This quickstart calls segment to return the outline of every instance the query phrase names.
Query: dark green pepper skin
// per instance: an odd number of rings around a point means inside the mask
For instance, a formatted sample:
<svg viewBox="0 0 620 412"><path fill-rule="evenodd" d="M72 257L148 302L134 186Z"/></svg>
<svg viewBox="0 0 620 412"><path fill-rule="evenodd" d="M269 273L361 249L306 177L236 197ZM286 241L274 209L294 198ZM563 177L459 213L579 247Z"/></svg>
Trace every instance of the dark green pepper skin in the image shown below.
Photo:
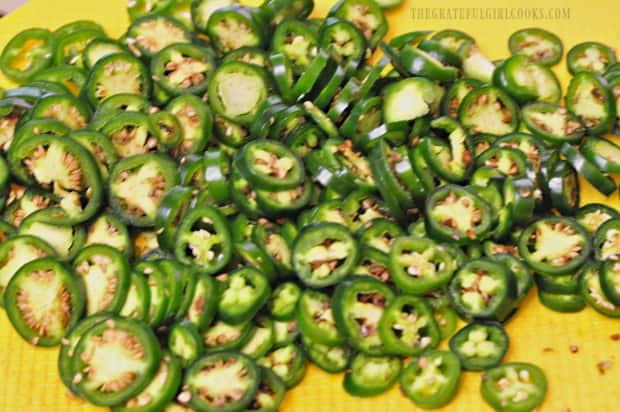
<svg viewBox="0 0 620 412"><path fill-rule="evenodd" d="M109 175L110 170L117 161L118 159L117 152L113 145L107 137L101 133L93 130L84 129L82 130L77 130L70 133L70 137L75 140L92 154L99 167L100 174L103 181L106 181Z"/></svg>
<svg viewBox="0 0 620 412"><path fill-rule="evenodd" d="M538 291L538 295L540 303L547 308L556 312L565 313L571 313L578 312L584 309L586 305L584 298L581 294L561 294L546 292L539 288Z"/></svg>
<svg viewBox="0 0 620 412"><path fill-rule="evenodd" d="M611 173L616 173L620 172L620 163L616 161L615 157L620 151L620 147L611 141L603 138L587 137L580 148L583 155L586 159L592 163L597 165L601 171Z"/></svg>
<svg viewBox="0 0 620 412"><path fill-rule="evenodd" d="M385 307L389 305L394 297L394 292L386 285L378 280L368 277L356 277L340 283L336 288L332 301L332 311L338 329L346 338L347 343L353 348L361 351L370 355L381 355L386 351L380 339L377 329L379 319L376 315L383 314ZM368 312L374 319L369 319L367 314L362 312ZM353 318L359 318L364 321L360 323Z"/></svg>
<svg viewBox="0 0 620 412"><path fill-rule="evenodd" d="M405 148L390 148L386 142L382 140L373 148L369 156L372 173L380 192L384 198L395 197L401 209L405 210L415 207L415 202L414 198L423 198L424 192L421 182L414 172Z"/></svg>
<svg viewBox="0 0 620 412"><path fill-rule="evenodd" d="M366 397L375 396L386 391L394 385L398 379L402 368L402 361L399 357L377 356L370 356L363 353L358 353L353 357L349 371L345 376L343 383L344 389L351 395L357 397ZM383 373L377 373L375 369L381 369Z"/></svg>
<svg viewBox="0 0 620 412"><path fill-rule="evenodd" d="M534 365L525 363L506 363L484 372L481 384L481 393L484 400L497 411L516 412L524 412L533 410L543 402L547 389L547 381L543 371L538 367ZM516 391L509 386L516 384L515 378L522 384L528 384L532 387L525 394L525 398L515 402L513 399L517 394L508 395ZM508 371L511 371L507 387L504 391L512 390L502 397L502 393L498 388L498 382L503 378L507 377Z"/></svg>
<svg viewBox="0 0 620 412"><path fill-rule="evenodd" d="M192 198L192 188L185 186L174 186L163 198L157 212L155 223L158 228L161 232L158 235L158 241L160 246L169 250L173 250L176 227L186 214Z"/></svg>
<svg viewBox="0 0 620 412"><path fill-rule="evenodd" d="M249 127L257 117L258 109L262 102L266 100L270 81L265 70L259 67L248 63L237 61L232 61L221 65L214 71L209 82L208 95L209 105L215 114L216 126L218 116L230 122L236 127L242 126ZM238 114L231 112L230 108L226 106L227 102L224 102L218 91L222 84L226 84L225 81L226 77L235 73L254 78L260 85L257 84L257 89L258 98L254 107L248 109L246 113ZM247 135L247 129L245 129L244 137ZM225 131L224 135L231 134Z"/></svg>
<svg viewBox="0 0 620 412"><path fill-rule="evenodd" d="M348 21L336 18L327 18L321 27L319 34L319 43L322 48L328 50L332 47L336 46L331 53L334 58L344 70L347 73L351 73L358 67L364 56L366 48L366 40L362 32L352 23ZM349 42L344 43L340 40L346 35ZM347 45L347 50L343 50L343 44ZM349 46L352 46L352 50L348 50Z"/></svg>
<svg viewBox="0 0 620 412"><path fill-rule="evenodd" d="M268 222L264 222L264 224L257 224L252 231L252 240L269 258L276 268L279 275L283 277L290 275L292 271L291 254L292 244L297 235L297 229L293 223L287 221L282 226ZM284 318L288 315L292 316L294 309L294 304L292 308L285 309L286 314L281 314L280 318Z"/></svg>
<svg viewBox="0 0 620 412"><path fill-rule="evenodd" d="M620 294L617 290L617 281L616 279L620 270L620 265L618 265L617 261L609 260L602 264L600 272L600 283L603 291L608 300L615 305L620 305Z"/></svg>
<svg viewBox="0 0 620 412"><path fill-rule="evenodd" d="M301 75L312 66L313 58L316 57L318 50L318 34L314 28L306 22L301 20L287 19L278 24L273 34L271 42L271 49L276 53L280 52L284 54L291 63L293 71L296 75ZM289 50L298 47L297 53L290 52Z"/></svg>
<svg viewBox="0 0 620 412"><path fill-rule="evenodd" d="M262 273L255 269L247 267L238 270L230 274L222 291L218 305L218 312L220 319L229 324L236 325L249 321L265 304L268 300L271 293L271 288L267 278ZM238 296L242 293L242 297Z"/></svg>
<svg viewBox="0 0 620 412"><path fill-rule="evenodd" d="M455 394L460 380L461 372L461 368L458 357L453 353L446 351L432 350L413 358L409 364L403 370L400 377L400 384L403 392L415 405L424 409L434 409L448 404ZM417 380L422 379L421 375L428 373L441 378L441 383L433 386L428 383L421 388L417 390L414 387Z"/></svg>
<svg viewBox="0 0 620 412"><path fill-rule="evenodd" d="M546 189L551 205L563 214L568 215L574 214L579 205L580 193L580 185L577 172L568 161L560 160L554 164L550 163L544 168L553 167L544 179L547 181ZM544 171L541 175L546 174Z"/></svg>
<svg viewBox="0 0 620 412"><path fill-rule="evenodd" d="M459 357L462 368L466 370L483 370L494 367L500 364L509 347L509 339L501 324L474 322L461 329L450 339L449 344L451 351Z"/></svg>
<svg viewBox="0 0 620 412"><path fill-rule="evenodd" d="M610 177L602 172L597 165L586 159L578 149L571 145L565 143L561 146L560 150L567 160L575 169L582 176L600 192L605 195L608 196L616 190L617 186L614 180Z"/></svg>
<svg viewBox="0 0 620 412"><path fill-rule="evenodd" d="M219 294L221 293L220 288L216 281L209 274L197 272L196 275L196 283L192 300L188 309L185 314L185 319L196 326L200 332L206 330L213 320L216 313Z"/></svg>
<svg viewBox="0 0 620 412"><path fill-rule="evenodd" d="M427 164L435 174L449 182L462 182L467 179L471 173L473 165L473 149L467 136L463 130L458 124L450 118L443 117L431 123L431 127L449 134L446 139L435 137L424 137L419 144ZM455 158L455 154L457 145L459 145L460 158Z"/></svg>
<svg viewBox="0 0 620 412"><path fill-rule="evenodd" d="M212 353L232 350L239 350L251 339L253 330L254 330L252 322L248 322L238 325L229 325L222 321L217 320L211 324L209 328L203 331L202 335L206 353ZM232 335L230 336L214 334L218 331L223 329ZM223 336L226 338L223 342L221 338Z"/></svg>
<svg viewBox="0 0 620 412"><path fill-rule="evenodd" d="M475 39L469 35L461 31L453 29L446 29L434 33L431 39L439 42L439 43L444 45L454 52L458 52L460 48L467 44L475 44Z"/></svg>
<svg viewBox="0 0 620 412"><path fill-rule="evenodd" d="M143 260L136 263L134 267L135 271L146 276L150 292L150 304L147 318L149 326L154 327L159 326L166 318L169 301L169 291L167 290L168 280L166 272L154 261L147 261Z"/></svg>
<svg viewBox="0 0 620 412"><path fill-rule="evenodd" d="M471 260L460 268L451 281L448 290L450 298L456 311L465 319L472 319L504 321L510 313L518 296L516 280L513 273L502 264L489 259L481 258Z"/></svg>
<svg viewBox="0 0 620 412"><path fill-rule="evenodd" d="M426 350L437 347L441 339L440 331L436 323L431 309L422 298L409 295L401 295L396 297L386 309L379 323L379 334L387 353L395 355L408 356L418 355Z"/></svg>
<svg viewBox="0 0 620 412"><path fill-rule="evenodd" d="M166 106L166 110L175 116L180 124L182 131L182 138L178 145L172 150L172 154L179 157L189 153L201 153L205 148L212 137L214 120L214 117L209 107L197 96L185 94L176 97L169 102Z"/></svg>

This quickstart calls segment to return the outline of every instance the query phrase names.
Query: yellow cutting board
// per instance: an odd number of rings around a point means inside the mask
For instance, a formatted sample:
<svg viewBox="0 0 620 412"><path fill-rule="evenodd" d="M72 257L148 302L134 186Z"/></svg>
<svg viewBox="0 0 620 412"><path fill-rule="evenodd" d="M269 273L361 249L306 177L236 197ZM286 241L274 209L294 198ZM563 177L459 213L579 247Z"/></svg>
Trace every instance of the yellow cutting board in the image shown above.
<svg viewBox="0 0 620 412"><path fill-rule="evenodd" d="M533 290L517 315L506 327L512 342L505 361L524 361L536 363L545 370L549 383L548 396L539 411L602 412L620 410L620 341L612 341L610 335L620 332L620 320L608 319L588 308L578 314L560 314L541 307ZM514 2L507 0L470 0L466 2L442 0L407 0L398 9L388 12L391 36L412 30L454 28L466 31L475 37L484 52L494 60L508 55L507 40L510 34L519 28L537 26L553 31L562 38L566 50L581 41L596 40L616 47L620 46L620 3L616 0L521 0L518 11ZM56 366L57 350L36 348L22 341L4 315L0 313L0 412L46 412L95 411L102 410L69 397L58 376ZM24 6L0 21L0 47L22 29L36 26L52 29L76 19L92 19L102 24L111 36L121 36L127 25L124 0L32 0ZM402 396L397 386L386 394L370 399L351 398L341 387L342 375L331 376L314 367L309 367L306 377L300 385L288 393L281 409L285 412L300 411L380 412L415 411L416 406ZM479 395L480 373L463 373L459 391L455 399L442 410L456 412L491 411ZM620 208L617 192L607 199L582 182L582 202L603 202ZM317 0L315 15L323 17L333 2L327 0ZM596 363L603 360L612 360L613 366L603 375L598 372ZM555 69L565 88L568 78L564 61ZM500 14L516 16L529 15L537 19L500 18ZM560 19L540 19L541 15L561 15ZM0 77L0 86L9 87L10 83ZM578 345L578 353L569 351L569 345ZM489 16L485 20L474 16Z"/></svg>

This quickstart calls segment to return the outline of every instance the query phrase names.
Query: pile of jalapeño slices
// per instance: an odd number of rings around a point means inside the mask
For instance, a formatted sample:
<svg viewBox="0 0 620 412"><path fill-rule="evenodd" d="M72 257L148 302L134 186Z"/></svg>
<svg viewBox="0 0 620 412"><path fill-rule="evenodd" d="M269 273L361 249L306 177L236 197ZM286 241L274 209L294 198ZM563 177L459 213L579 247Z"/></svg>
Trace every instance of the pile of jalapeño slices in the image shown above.
<svg viewBox="0 0 620 412"><path fill-rule="evenodd" d="M110 38L98 23L80 20L52 31L30 28L14 36L0 56L0 70L19 86L0 92L0 303L18 334L34 346L60 346L58 366L62 381L74 395L114 411L276 411L287 391L302 381L308 361L329 373L345 372L343 386L353 397L375 396L399 384L404 395L420 408L439 408L452 400L463 372L482 371L481 395L497 411L531 411L543 402L548 385L543 370L529 363L501 363L510 343L503 324L515 316L528 293L536 293L543 306L558 312L575 312L590 306L605 316L620 317L620 213L604 204L580 205L580 177L606 196L618 190L610 174L620 172L620 147L603 135L620 131L620 66L611 47L593 41L576 45L566 54L571 78L565 96L551 67L561 60L564 48L558 36L541 29L522 29L509 37L510 56L500 61L489 61L471 36L455 30L409 32L387 40L387 22L382 8L396 5L388 1L339 0L324 18L310 18L313 0L267 0L257 9L226 0L131 0L128 9L132 24L119 39ZM437 349L444 339L449 341L446 351ZM467 324L456 332L458 318Z"/></svg>

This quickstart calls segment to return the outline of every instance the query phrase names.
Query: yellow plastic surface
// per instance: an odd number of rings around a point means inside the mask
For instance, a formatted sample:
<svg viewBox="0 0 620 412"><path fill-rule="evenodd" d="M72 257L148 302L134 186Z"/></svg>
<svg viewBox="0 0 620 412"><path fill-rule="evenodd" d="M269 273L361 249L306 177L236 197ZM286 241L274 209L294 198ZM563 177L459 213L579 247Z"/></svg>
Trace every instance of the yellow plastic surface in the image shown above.
<svg viewBox="0 0 620 412"><path fill-rule="evenodd" d="M620 321L603 317L589 308L577 314L558 314L541 307L533 290L516 317L506 327L512 343L505 361L525 361L534 363L544 368L549 382L549 391L546 399L539 411L603 412L620 410L620 341L613 341L609 336L620 332ZM569 8L570 18L554 20L462 20L443 16L444 20L421 19L418 11L415 19L411 8L516 7L517 3L506 0L421 0L415 1L405 0L405 4L388 13L392 35L412 30L454 28L466 31L475 37L485 53L494 60L507 56L507 39L513 31L525 27L539 26L557 33L563 41L566 50L581 41L596 40L616 47L620 46L620 3L616 0L526 0L518 3L520 8ZM98 411L102 410L68 397L56 370L57 351L35 348L23 342L13 330L4 314L0 314L0 412ZM103 24L111 36L121 36L127 24L124 0L31 0L28 4L0 21L0 48L20 30L36 26L54 29L65 23L78 19L91 19ZM369 399L356 399L347 395L341 387L342 375L331 376L311 366L303 383L288 394L281 410L285 412L298 411L384 412L413 411L417 408L404 397L396 386L387 394ZM480 373L464 373L457 397L443 410L457 412L491 411L479 395ZM582 182L582 197L584 201L600 201L620 208L617 192L607 199ZM326 0L317 0L315 15L323 16L333 2ZM610 359L614 365L604 374L599 373L596 363ZM568 81L564 60L556 69L564 87ZM577 354L569 351L569 345L578 345ZM6 87L11 84L0 77L0 85Z"/></svg>

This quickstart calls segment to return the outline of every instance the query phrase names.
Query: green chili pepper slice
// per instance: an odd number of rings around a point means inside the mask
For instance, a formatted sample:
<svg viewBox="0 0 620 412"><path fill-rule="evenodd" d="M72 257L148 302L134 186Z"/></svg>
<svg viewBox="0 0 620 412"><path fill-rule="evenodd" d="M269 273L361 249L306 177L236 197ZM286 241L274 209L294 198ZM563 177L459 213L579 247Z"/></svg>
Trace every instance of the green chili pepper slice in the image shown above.
<svg viewBox="0 0 620 412"><path fill-rule="evenodd" d="M385 312L385 308L393 301L394 294L388 286L378 280L368 277L360 277L342 282L337 286L333 296L332 311L338 329L346 338L347 343L353 348L370 355L380 355L384 353L385 349L380 337L378 329L380 320Z"/></svg>
<svg viewBox="0 0 620 412"><path fill-rule="evenodd" d="M263 47L265 42L265 34L262 25L262 19L257 10L249 7L240 7L237 5L229 5L231 6L218 7L212 12L207 23L206 32L216 49L223 54L233 51L242 47Z"/></svg>
<svg viewBox="0 0 620 412"><path fill-rule="evenodd" d="M592 240L595 258L600 261L605 261L610 260L614 261L620 258L620 218L613 217L601 224L594 233Z"/></svg>
<svg viewBox="0 0 620 412"><path fill-rule="evenodd" d="M109 246L100 244L87 247L81 250L73 261L73 269L85 286L86 298L86 313L90 315L102 312L118 313L123 308L130 286L130 272L127 258L119 251Z"/></svg>
<svg viewBox="0 0 620 412"><path fill-rule="evenodd" d="M432 240L413 236L396 238L393 243L389 252L388 266L391 278L398 288L408 293L420 294L432 291L444 286L449 282L456 267L450 254Z"/></svg>
<svg viewBox="0 0 620 412"><path fill-rule="evenodd" d="M459 121L471 134L487 133L495 135L504 135L513 132L517 129L519 117L516 103L504 92L492 86L485 86L473 90L464 97L459 108Z"/></svg>
<svg viewBox="0 0 620 412"><path fill-rule="evenodd" d="M231 325L235 325L247 322L263 307L268 300L271 293L271 288L267 278L262 273L255 269L246 267L232 272L226 279L225 286L223 286L218 304L218 313L220 318L225 322Z"/></svg>
<svg viewBox="0 0 620 412"><path fill-rule="evenodd" d="M508 44L511 54L516 55L525 55L530 61L539 63L548 66L553 66L559 62L563 53L563 44L558 36L546 30L538 28L527 28L516 31L512 34L508 40Z"/></svg>
<svg viewBox="0 0 620 412"><path fill-rule="evenodd" d="M351 235L346 227L333 223L321 223L304 228L296 239L292 251L292 261L294 270L301 281L308 286L318 288L326 287L336 284L349 275L356 264L359 256L357 242Z"/></svg>
<svg viewBox="0 0 620 412"><path fill-rule="evenodd" d="M353 351L348 347L344 345L339 345L331 346L315 342L306 336L302 334L302 340L304 348L310 362L314 364L324 371L332 374L344 372L349 365L349 362Z"/></svg>
<svg viewBox="0 0 620 412"><path fill-rule="evenodd" d="M207 90L208 84L208 79L215 66L213 59L206 50L200 47L189 44L172 44L162 49L151 59L150 68L155 83L163 90L172 96L184 94L192 94L201 95Z"/></svg>
<svg viewBox="0 0 620 412"><path fill-rule="evenodd" d="M400 382L401 388L405 395L414 403L421 408L430 409L438 408L445 405L454 397L460 381L461 369L459 359L455 354L445 351L431 350L413 359L403 370L400 376Z"/></svg>
<svg viewBox="0 0 620 412"><path fill-rule="evenodd" d="M290 282L284 282L275 288L268 303L269 312L272 317L277 320L282 321L290 320L295 317L299 301L302 296L302 291L296 283Z"/></svg>
<svg viewBox="0 0 620 412"><path fill-rule="evenodd" d="M518 241L519 253L527 264L534 272L546 275L562 275L576 271L586 260L591 250L589 235L577 222L572 219L563 217L549 217L538 220L526 227Z"/></svg>
<svg viewBox="0 0 620 412"><path fill-rule="evenodd" d="M173 400L181 384L182 376L182 368L180 360L175 356L164 351L158 370L147 387L135 396L125 402L121 405L112 407L112 412L146 412L159 410Z"/></svg>
<svg viewBox="0 0 620 412"><path fill-rule="evenodd" d="M72 360L72 369L75 373L73 380L77 386L78 394L94 404L100 406L110 406L117 405L128 400L146 388L153 377L157 372L161 359L161 351L154 334L146 325L134 320L118 318L112 318L95 325L85 332L75 348ZM110 369L109 359L110 353L114 353L116 359L126 361L114 364L114 368Z"/></svg>
<svg viewBox="0 0 620 412"><path fill-rule="evenodd" d="M500 324L475 322L468 325L457 332L450 340L450 350L460 358L462 368L466 370L484 370L498 366L509 348L509 340L506 333Z"/></svg>
<svg viewBox="0 0 620 412"><path fill-rule="evenodd" d="M600 74L604 73L608 66L616 62L616 55L613 49L603 44L595 42L585 42L575 45L567 54L567 63L570 73L574 75L581 72L588 72Z"/></svg>
<svg viewBox="0 0 620 412"><path fill-rule="evenodd" d="M202 206L190 211L182 220L177 230L174 248L176 258L182 263L198 267L201 271L211 274L216 273L230 261L232 254L232 243L228 226L223 216L217 209L207 206Z"/></svg>
<svg viewBox="0 0 620 412"><path fill-rule="evenodd" d="M610 131L613 126L615 114L615 100L606 82L603 78L591 73L585 72L579 72L571 80L568 87L565 98L566 109L571 113L579 118L582 123L590 134L598 135Z"/></svg>
<svg viewBox="0 0 620 412"><path fill-rule="evenodd" d="M91 70L88 79L84 88L84 93L91 105L96 106L106 98L123 93L129 93L141 95L146 97L150 95L151 89L151 80L146 68L140 60L126 53L115 53L107 56L99 60Z"/></svg>
<svg viewBox="0 0 620 412"><path fill-rule="evenodd" d="M15 36L8 42L0 56L0 70L8 77L17 82L24 83L48 67L52 64L53 52L55 49L55 38L49 30L41 29L26 29Z"/></svg>
<svg viewBox="0 0 620 412"><path fill-rule="evenodd" d="M331 346L339 345L344 343L344 339L337 329L332 310L332 302L330 296L319 291L307 290L302 293L297 306L296 318L299 329L303 336L316 343Z"/></svg>
<svg viewBox="0 0 620 412"><path fill-rule="evenodd" d="M430 194L426 201L426 210L429 211L426 216L426 227L430 234L441 240L462 243L469 243L484 238L490 231L492 222L490 207L486 202L476 195L463 188L453 185L443 185Z"/></svg>
<svg viewBox="0 0 620 412"><path fill-rule="evenodd" d="M377 356L373 356L362 353L358 353L353 358L351 362L350 370L345 376L343 383L344 388L350 395L358 397L368 397L377 395L386 391L392 387L398 379L402 368L402 361L399 357Z"/></svg>
<svg viewBox="0 0 620 412"><path fill-rule="evenodd" d="M273 191L291 189L302 183L305 177L303 165L293 152L285 146L274 141L262 140L256 140L247 144L240 150L235 158L235 162L244 178L258 189Z"/></svg>
<svg viewBox="0 0 620 412"><path fill-rule="evenodd" d="M38 346L53 346L58 345L67 332L74 326L82 315L85 305L84 292L82 286L72 274L59 262L53 258L44 258L31 261L23 266L13 275L4 292L4 306L11 324L25 341ZM33 301L34 296L37 300Z"/></svg>
<svg viewBox="0 0 620 412"><path fill-rule="evenodd" d="M388 23L382 10L376 3L368 0L341 0L334 5L329 12L329 16L334 16L349 21L357 27L362 33L367 41L370 48L374 48L387 32L388 28Z"/></svg>
<svg viewBox="0 0 620 412"><path fill-rule="evenodd" d="M462 317L468 320L472 319L504 321L510 313L518 296L515 276L508 268L501 263L489 259L482 258L471 260L460 268L449 283L449 295L455 309Z"/></svg>
<svg viewBox="0 0 620 412"><path fill-rule="evenodd" d="M122 220L132 225L142 227L148 227L154 224L158 208L165 193L179 182L175 163L167 156L160 154L142 154L123 159L116 163L110 174L109 200L113 210Z"/></svg>
<svg viewBox="0 0 620 412"><path fill-rule="evenodd" d="M547 391L547 381L543 371L538 367L532 364L524 363L507 363L488 370L482 375L481 392L484 400L495 409L510 412L520 412L531 411L540 405L543 401Z"/></svg>
<svg viewBox="0 0 620 412"><path fill-rule="evenodd" d="M410 356L417 355L429 349L437 347L440 341L440 331L435 321L431 309L423 299L415 296L407 295L400 295L394 299L386 309L379 323L379 335L385 347L385 351L390 354Z"/></svg>
<svg viewBox="0 0 620 412"><path fill-rule="evenodd" d="M260 380L258 388L253 400L244 412L276 412L278 409L284 398L286 390L285 384L280 377L269 369L264 367L259 367L260 371Z"/></svg>

